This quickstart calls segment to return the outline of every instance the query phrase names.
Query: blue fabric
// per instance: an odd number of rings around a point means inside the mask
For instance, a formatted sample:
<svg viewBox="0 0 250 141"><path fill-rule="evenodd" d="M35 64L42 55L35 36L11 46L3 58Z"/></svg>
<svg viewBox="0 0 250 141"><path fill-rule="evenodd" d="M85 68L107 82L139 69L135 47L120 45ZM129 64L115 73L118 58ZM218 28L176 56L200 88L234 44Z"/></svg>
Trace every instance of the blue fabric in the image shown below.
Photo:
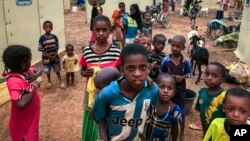
<svg viewBox="0 0 250 141"><path fill-rule="evenodd" d="M118 137L112 139L117 141L117 139L126 141L130 141L138 138L138 134L142 134L144 129L144 125L146 120L146 112L150 105L154 105L158 104L159 100L158 88L156 84L154 84L153 88L149 89L146 82L145 83L144 87L137 95L133 100L128 99L124 97L119 86L119 80L113 81L110 85L101 90L99 94L96 97L95 103L93 108L93 112L97 120L100 121L106 118L108 126L108 139L111 140L111 137ZM128 131L125 134L124 131Z"/></svg>

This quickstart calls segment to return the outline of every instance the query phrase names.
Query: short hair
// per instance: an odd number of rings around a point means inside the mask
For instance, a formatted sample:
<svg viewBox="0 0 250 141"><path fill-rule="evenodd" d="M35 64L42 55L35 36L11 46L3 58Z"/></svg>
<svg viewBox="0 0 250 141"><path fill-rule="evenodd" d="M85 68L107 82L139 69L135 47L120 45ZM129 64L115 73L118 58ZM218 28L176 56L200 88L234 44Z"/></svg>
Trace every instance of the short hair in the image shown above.
<svg viewBox="0 0 250 141"><path fill-rule="evenodd" d="M228 97L229 96L242 97L248 99L250 102L250 92L240 87L236 87L232 88L228 90L227 91L225 95L225 97L223 102L225 105L226 100Z"/></svg>
<svg viewBox="0 0 250 141"><path fill-rule="evenodd" d="M102 15L100 15L96 16L93 20L93 29L95 27L98 21L104 21L109 27L110 29L111 27L111 23L110 19L106 16Z"/></svg>
<svg viewBox="0 0 250 141"><path fill-rule="evenodd" d="M47 24L48 23L52 25L53 27L53 25L52 21L48 20L46 20L45 22L44 20L43 26L44 28L45 24Z"/></svg>
<svg viewBox="0 0 250 141"><path fill-rule="evenodd" d="M165 35L161 34L158 34L154 35L153 39L153 43L154 43L160 38L164 39L166 42L167 38L166 39Z"/></svg>
<svg viewBox="0 0 250 141"><path fill-rule="evenodd" d="M125 8L125 3L123 2L119 2L118 6L119 5L124 5Z"/></svg>
<svg viewBox="0 0 250 141"><path fill-rule="evenodd" d="M162 73L158 74L158 75L156 79L156 82L159 83L159 81L163 78L169 78L174 84L174 86L176 86L176 82L175 78L171 75L167 73Z"/></svg>
<svg viewBox="0 0 250 141"><path fill-rule="evenodd" d="M32 57L31 51L28 47L21 45L12 45L10 46L9 46L4 50L2 58L5 65L5 70L6 70L10 69L12 72L16 72L20 70L22 68L22 64Z"/></svg>
<svg viewBox="0 0 250 141"><path fill-rule="evenodd" d="M71 44L67 44L65 47L66 51L68 47L72 47L74 50L74 46Z"/></svg>
<svg viewBox="0 0 250 141"><path fill-rule="evenodd" d="M185 37L182 35L175 35L172 39L172 40L176 38L180 40L180 42L182 42L185 46L186 41Z"/></svg>
<svg viewBox="0 0 250 141"><path fill-rule="evenodd" d="M218 62L212 62L207 65L209 66L210 65L214 65L218 67L220 71L220 72L222 75L222 77L225 77L226 75L226 70L225 66Z"/></svg>
<svg viewBox="0 0 250 141"><path fill-rule="evenodd" d="M128 57L128 56L132 55L136 55L139 54L145 57L147 60L148 62L148 52L141 44L137 44L133 43L134 44L129 44L124 47L122 51L120 57L121 55L121 63L123 66L125 61Z"/></svg>

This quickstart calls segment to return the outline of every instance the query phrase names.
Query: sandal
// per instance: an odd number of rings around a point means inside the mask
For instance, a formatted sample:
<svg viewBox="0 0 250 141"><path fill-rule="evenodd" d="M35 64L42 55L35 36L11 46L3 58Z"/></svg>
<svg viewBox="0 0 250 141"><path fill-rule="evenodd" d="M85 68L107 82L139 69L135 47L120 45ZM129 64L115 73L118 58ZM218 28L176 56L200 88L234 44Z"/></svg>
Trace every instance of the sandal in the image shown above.
<svg viewBox="0 0 250 141"><path fill-rule="evenodd" d="M196 123L189 124L189 128L196 130L202 130L202 126L200 122L194 122Z"/></svg>
<svg viewBox="0 0 250 141"><path fill-rule="evenodd" d="M67 86L63 83L61 83L60 86L61 89L65 89L66 87Z"/></svg>
<svg viewBox="0 0 250 141"><path fill-rule="evenodd" d="M46 85L46 89L50 89L52 87L52 83L50 82L49 81Z"/></svg>

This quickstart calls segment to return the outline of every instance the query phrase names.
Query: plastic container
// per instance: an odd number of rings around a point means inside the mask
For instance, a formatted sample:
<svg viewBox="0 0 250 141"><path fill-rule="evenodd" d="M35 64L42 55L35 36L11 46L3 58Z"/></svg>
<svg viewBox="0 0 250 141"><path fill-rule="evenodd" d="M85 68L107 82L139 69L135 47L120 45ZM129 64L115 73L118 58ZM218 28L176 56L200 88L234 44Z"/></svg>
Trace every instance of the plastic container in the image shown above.
<svg viewBox="0 0 250 141"><path fill-rule="evenodd" d="M189 89L187 89L186 92L185 106L186 114L189 114L191 112L193 104L197 94L193 91Z"/></svg>
<svg viewBox="0 0 250 141"><path fill-rule="evenodd" d="M99 5L101 5L105 4L105 0L99 0L99 1ZM94 5L95 5L93 2L93 0L88 0L88 3L93 6ZM98 1L98 0L95 0L97 1Z"/></svg>

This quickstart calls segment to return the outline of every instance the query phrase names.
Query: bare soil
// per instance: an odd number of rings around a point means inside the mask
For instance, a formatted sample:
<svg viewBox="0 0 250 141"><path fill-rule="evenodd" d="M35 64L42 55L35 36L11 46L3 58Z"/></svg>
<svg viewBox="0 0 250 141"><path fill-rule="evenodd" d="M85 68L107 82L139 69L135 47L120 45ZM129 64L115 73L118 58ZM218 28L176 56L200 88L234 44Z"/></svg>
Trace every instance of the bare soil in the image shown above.
<svg viewBox="0 0 250 141"><path fill-rule="evenodd" d="M80 72L75 72L77 84L73 87L69 87L62 91L59 87L57 79L54 74L52 75L53 85L53 89L46 89L45 86L47 80L45 74L43 77L44 80L39 90L41 98L41 109L40 124L39 128L41 141L76 141L81 140L82 119L85 79L80 74ZM78 55L81 55L81 48L87 45L90 35L89 24L86 23L85 14L84 10L75 13L71 12L65 13L66 33L66 42L73 44ZM179 16L177 10L174 15L170 15L171 26L166 29L156 25L153 30L153 34L161 33L165 34L167 38L170 38L177 34L181 34L186 36L191 29L190 21L188 17ZM239 59L233 53L234 49L218 47L214 47L212 40L206 37L206 46L210 53L209 62L218 61L224 64L228 62L232 62ZM8 132L8 124L10 112L10 103L0 107L0 140L5 141L9 141L10 139ZM186 117L185 140L190 141L197 141L202 140L202 132L188 128L188 124L192 123L199 120L198 113L192 112ZM210 11L210 17L198 17L196 22L199 27L198 31L200 34L204 34L206 27L207 20L213 19L216 11ZM193 78L187 80L187 88L194 90L196 93L201 88L206 86L202 80L197 86L194 82L196 80L196 76ZM234 85L223 83L222 88L228 89ZM164 51L168 54L170 46L168 45ZM225 21L230 25L236 25L237 23ZM62 73L63 78L65 81L65 73L63 70ZM34 66L41 66L41 63ZM185 50L183 53L187 55Z"/></svg>

